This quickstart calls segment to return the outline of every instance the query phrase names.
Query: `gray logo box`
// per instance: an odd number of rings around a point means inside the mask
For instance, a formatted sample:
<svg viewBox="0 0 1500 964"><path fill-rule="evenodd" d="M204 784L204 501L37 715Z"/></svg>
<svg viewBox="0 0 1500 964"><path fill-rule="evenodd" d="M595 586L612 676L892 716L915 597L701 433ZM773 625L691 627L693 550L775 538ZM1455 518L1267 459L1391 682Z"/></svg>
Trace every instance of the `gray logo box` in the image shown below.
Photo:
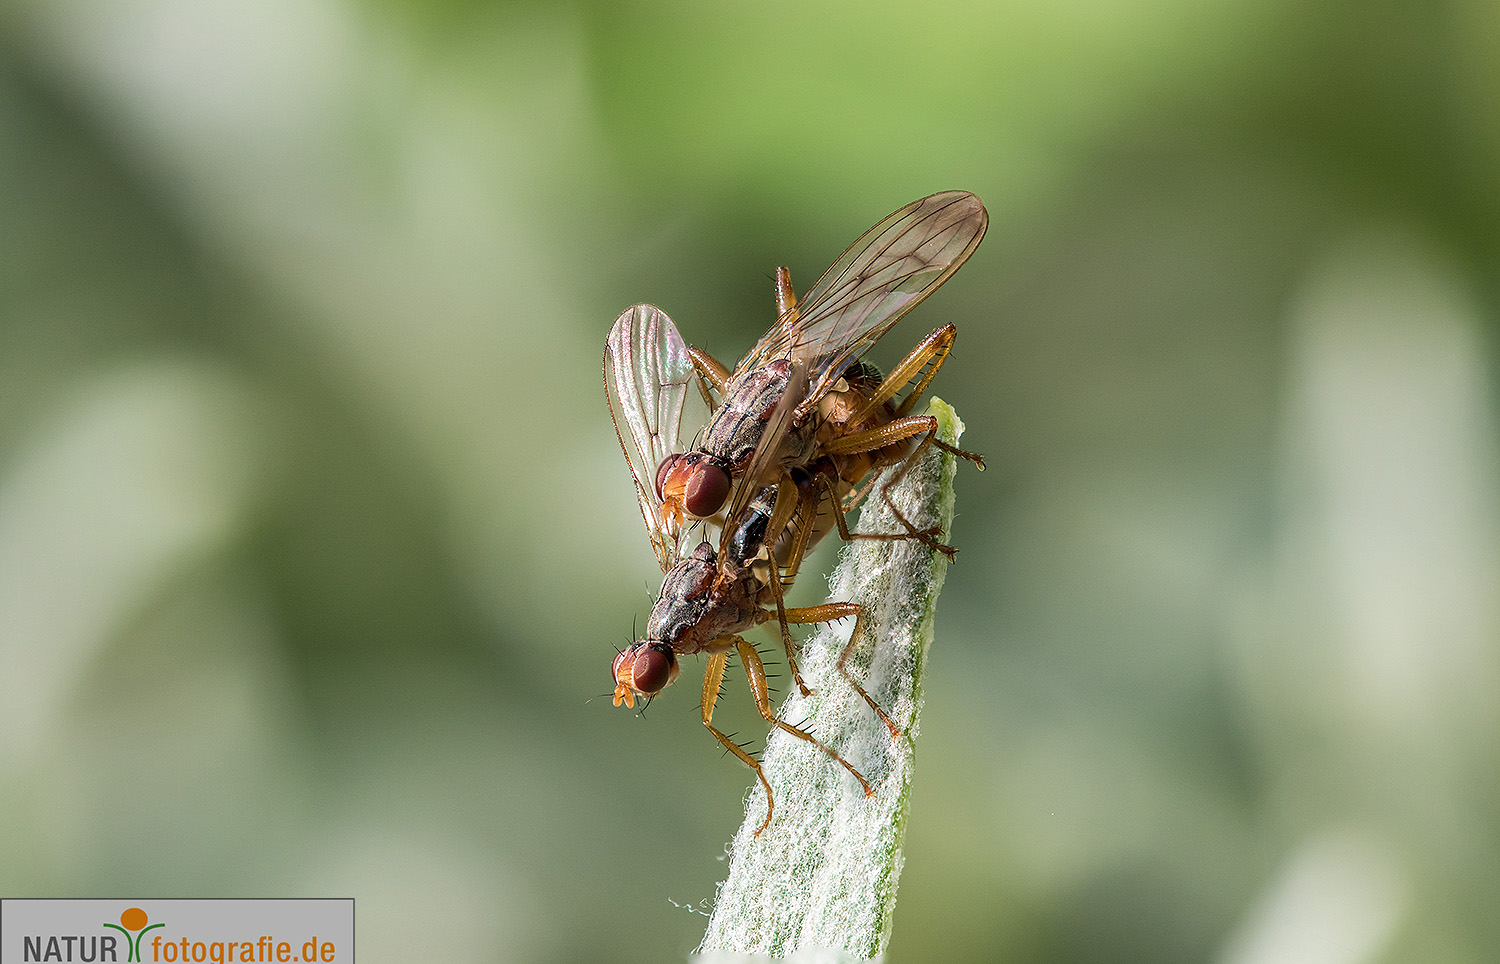
<svg viewBox="0 0 1500 964"><path fill-rule="evenodd" d="M155 962L210 964L247 961L304 964L309 962L353 964L355 957L353 898L179 899L122 898L118 899L0 898L0 964L31 964L37 962L120 964ZM133 907L145 915L133 914L122 920L122 914ZM131 955L132 944L139 952L138 958Z"/></svg>

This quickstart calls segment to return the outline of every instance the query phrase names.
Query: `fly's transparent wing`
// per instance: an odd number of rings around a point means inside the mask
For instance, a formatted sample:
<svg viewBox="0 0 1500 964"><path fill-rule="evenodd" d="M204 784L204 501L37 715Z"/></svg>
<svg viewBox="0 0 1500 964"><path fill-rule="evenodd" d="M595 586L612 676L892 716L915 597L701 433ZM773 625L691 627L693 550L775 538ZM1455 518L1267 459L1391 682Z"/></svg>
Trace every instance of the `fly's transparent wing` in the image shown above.
<svg viewBox="0 0 1500 964"><path fill-rule="evenodd" d="M779 324L764 336L740 364L740 370L765 364L774 358L787 357L806 365L811 388L803 407L816 403L842 374L848 364L856 360L901 317L935 290L964 263L981 241L987 227L988 215L978 197L964 191L937 193L903 207L875 225L845 251L803 298L791 322Z"/></svg>
<svg viewBox="0 0 1500 964"><path fill-rule="evenodd" d="M664 572L677 562L684 534L675 522L664 517L655 490L656 469L664 457L686 451L688 440L707 423L708 401L682 337L668 316L652 305L637 305L623 312L612 326L606 342L603 364L606 399L616 431L637 491L643 517L656 555Z"/></svg>

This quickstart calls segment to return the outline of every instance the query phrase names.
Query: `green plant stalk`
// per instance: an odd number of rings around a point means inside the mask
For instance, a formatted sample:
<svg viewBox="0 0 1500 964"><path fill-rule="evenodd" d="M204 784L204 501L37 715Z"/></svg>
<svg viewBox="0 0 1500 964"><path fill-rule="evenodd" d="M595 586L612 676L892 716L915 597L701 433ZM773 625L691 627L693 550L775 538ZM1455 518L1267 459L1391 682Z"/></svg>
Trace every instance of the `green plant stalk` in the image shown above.
<svg viewBox="0 0 1500 964"><path fill-rule="evenodd" d="M805 698L794 690L781 707L781 717L808 729L835 749L867 778L875 792L868 799L854 778L818 749L781 731L773 731L762 761L776 803L771 823L758 838L753 835L766 813L765 793L757 784L747 800L745 821L732 842L730 872L722 884L695 964L784 960L806 963L866 961L881 955L889 939L900 871L922 697L923 668L932 639L936 604L948 567L947 557L911 539L852 542L829 581L832 599L857 601L864 609L863 638L850 656L849 669L903 733L898 740L837 671L836 663L853 627L851 619L821 628L806 642L798 665L813 695ZM891 492L892 500L916 527L940 526L945 538L951 533L956 458L932 446ZM859 527L865 532L897 532L901 527L877 492L867 497ZM939 418L939 439L955 445L964 427L949 405L934 397L927 412Z"/></svg>

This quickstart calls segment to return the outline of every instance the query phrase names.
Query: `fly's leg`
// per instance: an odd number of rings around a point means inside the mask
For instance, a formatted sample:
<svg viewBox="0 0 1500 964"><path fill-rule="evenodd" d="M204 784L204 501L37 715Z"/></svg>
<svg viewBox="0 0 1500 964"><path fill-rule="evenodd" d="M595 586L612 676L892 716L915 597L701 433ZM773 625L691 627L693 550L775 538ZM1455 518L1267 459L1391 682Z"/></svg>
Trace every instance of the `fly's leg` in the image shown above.
<svg viewBox="0 0 1500 964"><path fill-rule="evenodd" d="M727 650L712 655L706 664L703 690L701 702L702 720L705 726L729 752L733 754L753 770L766 793L768 810L765 820L755 831L755 837L769 824L774 807L771 788L760 764L741 747L712 725L712 718L729 654ZM762 686L764 681L762 672Z"/></svg>
<svg viewBox="0 0 1500 964"><path fill-rule="evenodd" d="M792 676L802 695L809 696L812 692L804 683L797 665L795 652L796 648L784 616L783 587L791 578L781 575L775 563L775 544L768 544L763 547L770 564L770 574L765 583L774 600L783 644ZM776 495L770 522L766 530L771 533L779 533L787 528L804 497L788 473L783 473ZM800 565L801 556L800 552L793 558L794 566L791 573L795 574L795 565Z"/></svg>
<svg viewBox="0 0 1500 964"><path fill-rule="evenodd" d="M782 641L792 676L800 692L804 697L812 695L812 691L807 687L800 674L795 657L796 644L791 636L788 623L786 618L782 592L779 579L774 576L768 581L768 586L773 594Z"/></svg>
<svg viewBox="0 0 1500 964"><path fill-rule="evenodd" d="M818 526L818 511L823 488L825 484L835 493L832 502L837 513L837 496L835 483L828 479L826 470L820 468L806 485L797 485L798 501L792 518L799 521L792 527L793 538L785 553L785 561L781 565L781 582L783 587L791 586L803 561L814 532Z"/></svg>
<svg viewBox="0 0 1500 964"><path fill-rule="evenodd" d="M794 324L797 318L797 299L791 282L789 268L782 266L777 269L775 279L776 304L778 317L778 326L785 327Z"/></svg>
<svg viewBox="0 0 1500 964"><path fill-rule="evenodd" d="M872 472L869 479L857 489L850 493L842 502L842 512L846 515L854 510L873 487L879 476L879 472Z"/></svg>
<svg viewBox="0 0 1500 964"><path fill-rule="evenodd" d="M776 717L772 710L763 665L758 653L752 645L736 636L736 647L747 674L758 711L770 724L814 745L842 766L858 780L867 797L873 795L873 790L863 776L836 751L809 733ZM785 611L786 617L793 621L808 621L804 620L793 620L793 614L804 614L805 610L790 609Z"/></svg>
<svg viewBox="0 0 1500 964"><path fill-rule="evenodd" d="M923 394L945 361L956 338L956 326L949 324L934 330L913 348L884 378L864 406L851 421L858 422L866 418L915 379L916 383L906 397L896 408L897 415L906 415Z"/></svg>
<svg viewBox="0 0 1500 964"><path fill-rule="evenodd" d="M788 472L783 471L777 483L777 490L773 504L772 513L766 529L769 538L786 530L799 510L803 497L797 485ZM774 560L774 537L763 546L767 558Z"/></svg>
<svg viewBox="0 0 1500 964"><path fill-rule="evenodd" d="M917 529L895 505L888 494L891 487L901 480L930 444L937 442L935 436L938 426L936 418L924 415L899 417L874 429L838 437L824 446L827 452L834 455L872 451L920 435L922 439L915 449L901 460L898 467L880 488L882 497L897 519L907 531L903 533L851 533L839 514L839 527L842 538L875 540L915 538L930 548L944 553L952 562L958 553L955 547L938 542L936 537L942 534L940 527ZM937 443L947 450L956 451L941 443Z"/></svg>
<svg viewBox="0 0 1500 964"><path fill-rule="evenodd" d="M956 326L949 324L934 330L913 348L882 380L861 409L857 411L851 421L858 423L868 417L915 379L916 383L906 397L896 408L896 415L906 415L924 393L949 354L956 338Z"/></svg>
<svg viewBox="0 0 1500 964"><path fill-rule="evenodd" d="M936 329L925 338L885 377L867 402L850 421L857 423L868 417L882 404L892 398L914 378L920 377L911 390L895 408L896 416L906 416L922 396L949 354L956 338L956 327L950 324ZM959 449L935 439L933 443L945 451L973 462L981 472L986 466L983 457L978 454Z"/></svg>
<svg viewBox="0 0 1500 964"><path fill-rule="evenodd" d="M701 379L706 380L717 394L722 398L724 393L724 389L731 377L730 370L708 353L694 346L688 346L687 351Z"/></svg>
<svg viewBox="0 0 1500 964"><path fill-rule="evenodd" d="M801 676L796 660L796 646L789 629L784 602L782 579L773 567L766 584L774 599L776 615L783 645L792 677L802 695L809 696L813 693L807 686Z"/></svg>
<svg viewBox="0 0 1500 964"><path fill-rule="evenodd" d="M856 533L849 529L846 518L847 513L853 510L864 493L866 488L855 491L845 503L838 496L836 476L831 473L820 471L815 477L815 490L819 493L818 498L825 491L828 495L829 507L841 538L846 541L862 538L921 538L914 533L881 535Z"/></svg>
<svg viewBox="0 0 1500 964"><path fill-rule="evenodd" d="M863 621L863 610L858 604L851 602L832 602L817 606L786 610L786 617L790 623L820 623L831 622L853 615L855 619L855 626L836 664L838 670L888 728L894 739L901 739L901 731L848 670L847 663L849 657L860 638Z"/></svg>
<svg viewBox="0 0 1500 964"><path fill-rule="evenodd" d="M824 491L829 495L828 504L841 538L846 541L861 540L876 540L917 539L936 551L943 551L952 562L958 550L935 540L941 533L940 526L920 530L910 523L891 501L885 489L903 477L911 462L921 450L921 445L912 455L902 460L902 467L882 490L883 497L900 523L908 530L903 533L872 533L854 532L849 528L846 517L879 477L873 476L868 483L850 495L846 502L840 499L837 492L837 483L827 474L820 472L815 476L813 488L819 499ZM891 423L871 433L859 433L838 438L825 449L831 454L842 454L842 444L851 439L856 441L879 433L908 420L916 420L920 423L912 434L928 431L928 439L932 439L931 432L936 430L936 420L928 416L910 416L906 419ZM886 442L879 442L871 448L878 448ZM865 448L855 448L856 452L870 450ZM895 440L905 437L898 435Z"/></svg>

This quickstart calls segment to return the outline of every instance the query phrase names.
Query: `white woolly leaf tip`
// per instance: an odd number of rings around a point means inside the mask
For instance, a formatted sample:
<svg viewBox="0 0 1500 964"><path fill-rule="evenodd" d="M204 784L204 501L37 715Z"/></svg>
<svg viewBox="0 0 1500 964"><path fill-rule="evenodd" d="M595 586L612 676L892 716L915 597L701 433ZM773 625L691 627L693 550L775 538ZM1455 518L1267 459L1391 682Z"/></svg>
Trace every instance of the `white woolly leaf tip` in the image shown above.
<svg viewBox="0 0 1500 964"><path fill-rule="evenodd" d="M768 740L762 764L774 794L774 819L758 838L753 834L764 818L767 803L758 783L747 799L745 820L732 842L729 874L720 886L708 928L692 964L746 964L781 961L803 964L842 964L879 958L887 945L902 862L902 850L922 698L922 672L932 639L936 604L947 570L948 558L913 539L854 541L830 578L831 599L859 602L865 613L864 637L850 656L850 670L903 733L899 741L838 672L835 665L853 627L850 619L819 628L806 642L799 663L812 697L792 692L780 709L782 719L801 722L864 774L875 792L868 799L855 779L816 747L778 730ZM947 540L953 513L956 458L932 445L889 494L900 512L918 529L938 525ZM866 498L859 529L869 532L897 532L901 528L877 489ZM964 427L950 406L934 397L927 411L939 420L938 439L955 446Z"/></svg>

